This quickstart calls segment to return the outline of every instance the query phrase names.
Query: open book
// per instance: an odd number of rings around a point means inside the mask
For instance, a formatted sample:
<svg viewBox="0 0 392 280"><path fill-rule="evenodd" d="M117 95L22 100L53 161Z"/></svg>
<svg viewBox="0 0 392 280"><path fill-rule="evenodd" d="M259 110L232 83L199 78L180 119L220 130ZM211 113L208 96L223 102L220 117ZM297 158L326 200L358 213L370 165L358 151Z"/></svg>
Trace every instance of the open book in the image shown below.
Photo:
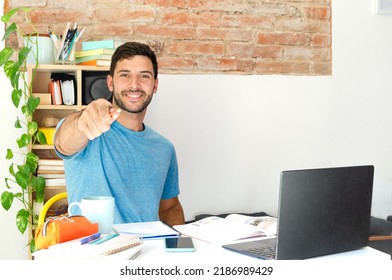
<svg viewBox="0 0 392 280"><path fill-rule="evenodd" d="M276 235L277 229L277 219L269 216L254 217L238 214L231 214L223 218L214 215L188 224L174 226L174 228L183 234L189 236L208 242L215 243L223 243L229 241L233 241L253 237L271 236Z"/></svg>

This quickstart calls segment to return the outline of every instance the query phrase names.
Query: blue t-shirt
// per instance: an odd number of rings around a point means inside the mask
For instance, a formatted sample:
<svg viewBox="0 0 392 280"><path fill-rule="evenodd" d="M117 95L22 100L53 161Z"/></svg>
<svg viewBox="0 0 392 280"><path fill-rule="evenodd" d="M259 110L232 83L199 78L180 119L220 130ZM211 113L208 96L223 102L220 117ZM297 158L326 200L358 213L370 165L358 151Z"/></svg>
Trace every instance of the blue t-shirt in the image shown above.
<svg viewBox="0 0 392 280"><path fill-rule="evenodd" d="M175 150L172 143L147 126L140 132L131 131L116 121L111 125L111 129L89 142L85 148L72 156L66 156L56 151L59 156L64 159L64 165L66 177L66 186L68 197L68 202L80 201L84 196L98 195L111 196L115 197L115 223L142 222L159 220L158 212L160 200L179 196L178 167ZM62 124L63 120L58 124L57 129Z"/></svg>

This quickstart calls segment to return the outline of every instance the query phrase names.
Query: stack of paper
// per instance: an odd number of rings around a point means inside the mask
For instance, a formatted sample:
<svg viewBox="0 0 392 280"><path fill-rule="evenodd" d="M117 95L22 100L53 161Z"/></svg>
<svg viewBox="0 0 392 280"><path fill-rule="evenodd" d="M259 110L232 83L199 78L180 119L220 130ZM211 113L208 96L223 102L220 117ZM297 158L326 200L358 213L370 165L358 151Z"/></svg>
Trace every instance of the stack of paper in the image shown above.
<svg viewBox="0 0 392 280"><path fill-rule="evenodd" d="M130 223L116 224L113 226L114 230L121 234L125 234L136 235L146 239L161 238L178 236L179 232L165 224L160 221L156 221L152 222Z"/></svg>

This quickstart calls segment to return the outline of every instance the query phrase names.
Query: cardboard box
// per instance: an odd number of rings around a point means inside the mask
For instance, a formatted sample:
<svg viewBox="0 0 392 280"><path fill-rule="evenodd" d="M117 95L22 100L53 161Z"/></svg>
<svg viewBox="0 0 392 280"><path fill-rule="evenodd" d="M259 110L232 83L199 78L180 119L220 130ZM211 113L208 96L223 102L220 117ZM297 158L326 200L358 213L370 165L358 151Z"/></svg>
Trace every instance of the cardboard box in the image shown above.
<svg viewBox="0 0 392 280"><path fill-rule="evenodd" d="M31 94L35 97L39 97L40 99L40 105L51 105L52 103L51 98L51 94L49 93L34 93L36 94Z"/></svg>

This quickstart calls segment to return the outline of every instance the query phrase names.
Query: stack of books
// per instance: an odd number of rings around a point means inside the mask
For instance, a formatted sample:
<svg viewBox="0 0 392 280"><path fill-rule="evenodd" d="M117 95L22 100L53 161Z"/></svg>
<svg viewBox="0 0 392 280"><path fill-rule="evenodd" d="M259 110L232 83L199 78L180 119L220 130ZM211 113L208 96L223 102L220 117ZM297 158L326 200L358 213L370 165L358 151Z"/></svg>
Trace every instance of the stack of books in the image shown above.
<svg viewBox="0 0 392 280"><path fill-rule="evenodd" d="M65 186L65 180L64 163L62 159L40 159L39 158L38 163L37 175L41 176L45 178L46 186Z"/></svg>
<svg viewBox="0 0 392 280"><path fill-rule="evenodd" d="M63 105L61 104L70 105L74 105L75 103L75 92L74 81L72 80L60 81L62 80L51 80L49 83L49 91L52 97L52 104L55 105Z"/></svg>
<svg viewBox="0 0 392 280"><path fill-rule="evenodd" d="M77 65L81 65L104 66L110 66L112 54L114 53L115 49L115 45L114 40L102 40L100 41L91 41L82 43L82 51L75 52L75 56L76 60L75 61Z"/></svg>
<svg viewBox="0 0 392 280"><path fill-rule="evenodd" d="M52 105L61 105L63 104L68 105L75 105L75 97L76 93L75 88L75 76L64 73L52 73L48 88L50 93L52 97Z"/></svg>

